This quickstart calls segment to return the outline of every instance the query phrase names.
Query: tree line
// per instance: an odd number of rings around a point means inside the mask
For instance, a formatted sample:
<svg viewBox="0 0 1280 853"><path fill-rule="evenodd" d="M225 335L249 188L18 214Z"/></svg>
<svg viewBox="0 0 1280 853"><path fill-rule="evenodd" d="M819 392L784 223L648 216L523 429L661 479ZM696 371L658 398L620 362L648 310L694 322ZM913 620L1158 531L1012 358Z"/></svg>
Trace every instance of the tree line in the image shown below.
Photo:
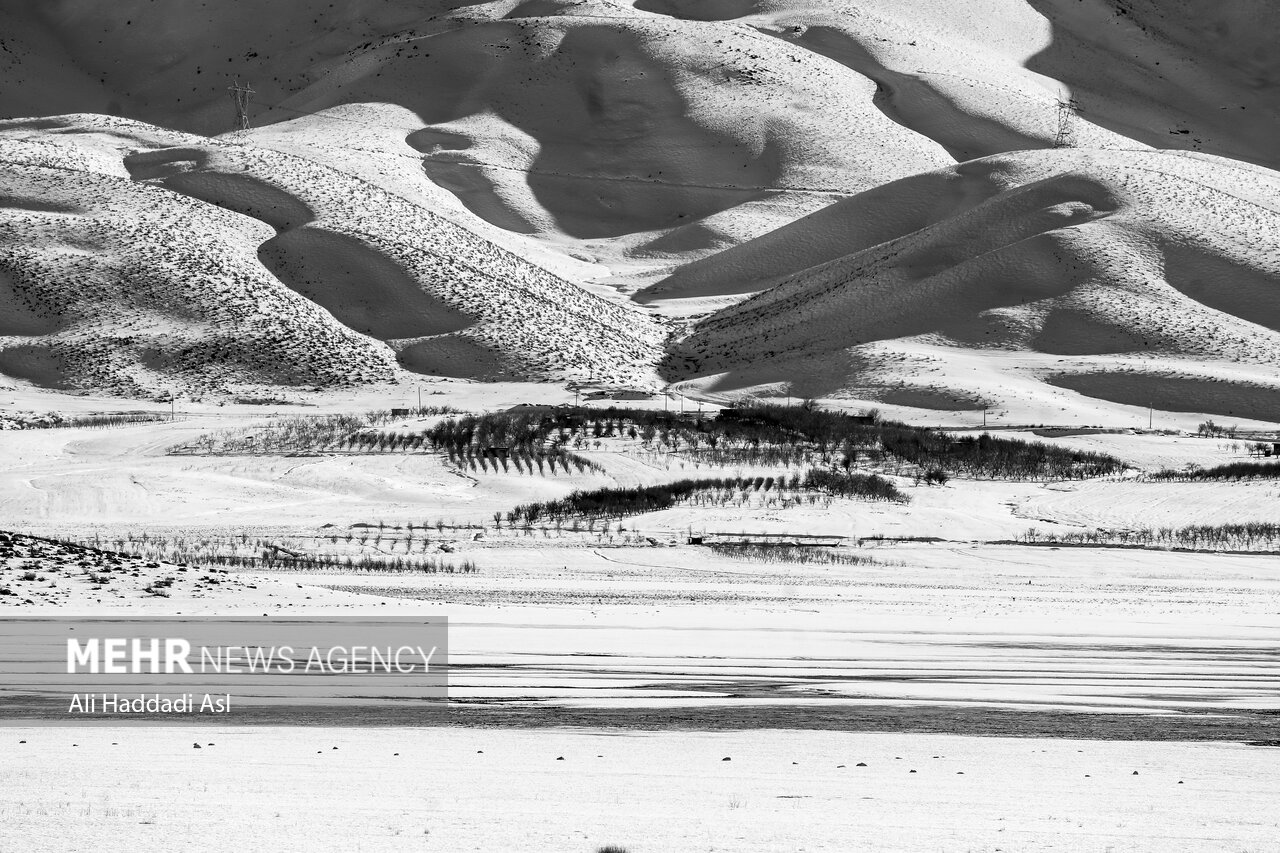
<svg viewBox="0 0 1280 853"><path fill-rule="evenodd" d="M1191 467L1182 470L1166 469L1149 474L1148 479L1155 481L1180 481L1184 482L1259 479L1271 479L1280 478L1280 463L1234 462L1209 468Z"/></svg>
<svg viewBox="0 0 1280 853"><path fill-rule="evenodd" d="M1214 525L1199 524L1176 527L1141 528L1133 530L1108 530L1053 532L1029 530L1021 537L1022 541L1033 544L1116 545L1135 547L1176 548L1198 550L1280 551L1280 524L1265 522L1243 522Z"/></svg>
<svg viewBox="0 0 1280 853"><path fill-rule="evenodd" d="M680 504L710 501L724 505L736 500L740 506L746 493L776 493L771 502L798 500L798 493L808 491L843 497L857 497L869 500L906 502L908 498L889 480L880 476L812 469L803 476L796 474L791 475L686 479L644 487L609 487L591 490L579 490L562 499L518 505L508 515L508 524L531 525L543 520L563 521L568 518L615 518L664 510ZM791 490L793 498L783 498L782 490Z"/></svg>
<svg viewBox="0 0 1280 853"><path fill-rule="evenodd" d="M335 449L353 452L442 452L455 462L487 470L489 461L505 470L507 458L525 463L521 470L591 469L597 467L571 451L607 439L631 439L655 451L683 454L716 465L757 464L792 466L829 465L847 470L858 465L896 465L896 473L918 473L930 482L945 482L946 475L1012 479L1079 479L1116 474L1126 469L1123 462L1105 454L988 434L957 435L938 429L882 420L875 414L856 416L805 405L797 407L752 403L707 415L628 408L561 407L451 416L418 431L372 428L389 420L385 413L369 413L363 418L345 415L281 419L264 428L202 437L177 452L278 453Z"/></svg>
<svg viewBox="0 0 1280 853"><path fill-rule="evenodd" d="M790 442L812 441L820 452L838 449L842 455L841 465L846 468L856 464L865 451L878 451L922 470L966 474L970 476L1021 480L1036 479L1080 479L1120 473L1126 466L1120 460L1105 454L1066 448L1040 442L994 436L987 434L957 436L939 429L909 425L872 416L857 417L838 412L824 411L813 406L787 407L772 404L724 410L719 417L731 424L734 432L785 436Z"/></svg>

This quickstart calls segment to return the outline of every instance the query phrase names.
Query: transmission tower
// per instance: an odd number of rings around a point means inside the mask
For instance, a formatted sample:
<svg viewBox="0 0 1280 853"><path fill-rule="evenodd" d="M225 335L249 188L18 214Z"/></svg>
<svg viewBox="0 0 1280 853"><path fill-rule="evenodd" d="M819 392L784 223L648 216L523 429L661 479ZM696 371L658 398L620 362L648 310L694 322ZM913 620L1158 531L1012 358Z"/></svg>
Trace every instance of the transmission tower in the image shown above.
<svg viewBox="0 0 1280 853"><path fill-rule="evenodd" d="M236 106L238 125L238 130L246 130L250 129L249 114L249 105L251 96L256 93L248 83L242 87L237 80L227 89Z"/></svg>
<svg viewBox="0 0 1280 853"><path fill-rule="evenodd" d="M1053 148L1069 148L1076 147L1077 141L1075 135L1075 119L1083 110L1079 103L1073 96L1069 98L1061 98L1057 101L1058 117L1058 125Z"/></svg>

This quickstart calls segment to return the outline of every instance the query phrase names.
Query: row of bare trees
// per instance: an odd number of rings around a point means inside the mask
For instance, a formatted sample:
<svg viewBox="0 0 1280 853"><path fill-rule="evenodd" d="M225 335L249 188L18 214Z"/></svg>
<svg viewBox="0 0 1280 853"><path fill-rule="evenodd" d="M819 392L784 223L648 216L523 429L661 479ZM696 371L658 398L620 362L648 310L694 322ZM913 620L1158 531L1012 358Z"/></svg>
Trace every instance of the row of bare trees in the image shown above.
<svg viewBox="0 0 1280 853"><path fill-rule="evenodd" d="M1129 530L1108 530L1049 532L1030 529L1019 539L1030 544L1117 545L1150 548L1154 547L1177 548L1195 550L1280 551L1280 524L1264 522L1244 522L1215 525L1189 525L1178 527L1152 527Z"/></svg>

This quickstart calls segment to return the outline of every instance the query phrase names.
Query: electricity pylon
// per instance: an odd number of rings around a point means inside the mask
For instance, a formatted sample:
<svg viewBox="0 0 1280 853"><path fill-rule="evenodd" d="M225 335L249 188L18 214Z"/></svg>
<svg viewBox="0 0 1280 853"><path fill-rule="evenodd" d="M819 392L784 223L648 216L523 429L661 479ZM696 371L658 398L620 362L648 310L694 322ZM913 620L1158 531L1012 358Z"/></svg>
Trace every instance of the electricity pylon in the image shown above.
<svg viewBox="0 0 1280 853"><path fill-rule="evenodd" d="M1073 96L1069 98L1061 98L1057 101L1058 115L1058 125L1053 148L1074 148L1077 143L1074 125L1075 119L1083 110L1079 103Z"/></svg>
<svg viewBox="0 0 1280 853"><path fill-rule="evenodd" d="M239 130L246 130L250 129L249 114L250 95L257 94L248 83L242 87L237 80L228 90L236 106Z"/></svg>

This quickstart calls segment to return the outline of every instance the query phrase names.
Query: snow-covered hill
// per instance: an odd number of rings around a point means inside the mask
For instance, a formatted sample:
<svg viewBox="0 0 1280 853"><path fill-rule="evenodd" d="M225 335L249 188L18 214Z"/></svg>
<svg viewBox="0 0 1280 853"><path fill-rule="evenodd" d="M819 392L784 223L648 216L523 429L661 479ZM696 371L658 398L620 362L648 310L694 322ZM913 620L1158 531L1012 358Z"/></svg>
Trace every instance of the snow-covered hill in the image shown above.
<svg viewBox="0 0 1280 853"><path fill-rule="evenodd" d="M64 144L45 128L0 135L0 155L5 162L0 189L0 369L11 376L54 387L96 387L134 394L187 386L219 388L230 382L296 385L386 380L394 374L392 351L340 324L319 306L284 287L257 261L256 248L274 233L268 225L131 179L119 160L113 161L101 145L77 145L84 138L138 141L135 132L154 138L180 137L120 120L86 117Z"/></svg>
<svg viewBox="0 0 1280 853"><path fill-rule="evenodd" d="M862 385L873 398L889 376L901 381L900 372L873 367L895 345L920 344L963 351L965 358L1105 399L1149 401L1161 407L1267 419L1280 401L1275 371L1280 360L1280 173L1204 155L1158 152L1055 150L998 155L900 182L835 205L776 234L723 253L663 293L668 298L757 291L753 297L699 320L673 350L666 369L672 379L714 375L720 385L745 386L784 379L808 385L805 393L832 394ZM954 375L942 383L959 396L975 389ZM987 389L986 400L1004 401L1008 386ZM816 264L789 274L779 274L802 259ZM1011 352L1026 356L1016 367L1007 364Z"/></svg>
<svg viewBox="0 0 1280 853"><path fill-rule="evenodd" d="M0 372L45 383L130 388L387 380L405 372L648 383L661 360L666 377L731 388L805 381L815 392L853 394L928 383L947 405L977 405L1015 386L1062 408L1086 395L1187 406L1206 376L1243 388L1269 387L1276 356L1277 152L1280 13L1264 0L912 0L457 0L328 2L0 0L0 114L22 117L0 125L1 299L10 309L0 334ZM237 133L228 85L252 83L252 131ZM925 378L936 355L961 353L975 375ZM1267 414L1270 403L1230 391L1216 408ZM665 320L699 320L667 352ZM278 362L263 335L286 342Z"/></svg>
<svg viewBox="0 0 1280 853"><path fill-rule="evenodd" d="M145 393L171 386L216 389L238 384L320 385L393 379L401 367L420 373L480 378L523 377L641 383L649 377L664 331L641 311L593 295L413 203L332 168L278 151L175 133L124 120L76 116L0 125L0 155L8 165L0 180L0 257L6 312L0 328L0 364L8 374L55 386L93 386Z"/></svg>

